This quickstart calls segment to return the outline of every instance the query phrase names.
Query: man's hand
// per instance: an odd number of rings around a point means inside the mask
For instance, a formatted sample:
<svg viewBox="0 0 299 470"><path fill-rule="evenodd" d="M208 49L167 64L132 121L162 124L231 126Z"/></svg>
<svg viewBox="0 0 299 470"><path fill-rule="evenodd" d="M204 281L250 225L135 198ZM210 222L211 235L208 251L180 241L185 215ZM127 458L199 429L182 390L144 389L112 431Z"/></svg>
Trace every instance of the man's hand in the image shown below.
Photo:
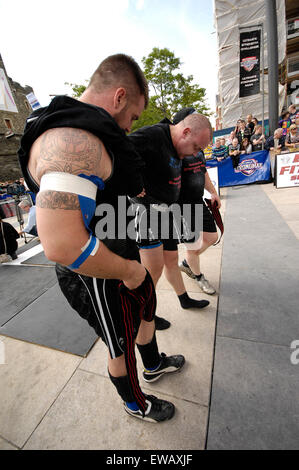
<svg viewBox="0 0 299 470"><path fill-rule="evenodd" d="M221 201L219 195L216 193L212 193L211 196L211 202L213 205L215 200L217 202L217 206L219 210L221 206Z"/></svg>
<svg viewBox="0 0 299 470"><path fill-rule="evenodd" d="M146 194L146 192L144 188L143 188L142 192L135 197L144 197Z"/></svg>
<svg viewBox="0 0 299 470"><path fill-rule="evenodd" d="M126 287L130 290L135 289L140 286L143 282L146 276L146 270L143 265L136 261L131 261L130 264L130 268L127 277L123 279L123 281Z"/></svg>

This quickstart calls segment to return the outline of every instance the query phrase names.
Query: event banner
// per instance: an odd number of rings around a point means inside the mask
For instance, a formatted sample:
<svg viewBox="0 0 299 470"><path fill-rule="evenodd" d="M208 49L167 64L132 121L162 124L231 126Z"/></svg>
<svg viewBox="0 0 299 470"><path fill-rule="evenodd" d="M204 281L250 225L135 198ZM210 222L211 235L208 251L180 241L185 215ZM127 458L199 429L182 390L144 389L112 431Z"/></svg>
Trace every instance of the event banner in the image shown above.
<svg viewBox="0 0 299 470"><path fill-rule="evenodd" d="M261 34L261 30L256 30L254 31L240 32L240 80L239 97L245 97L254 95L260 93L260 52Z"/></svg>
<svg viewBox="0 0 299 470"><path fill-rule="evenodd" d="M32 109L35 110L41 108L41 106L39 102L33 92L32 92L28 94L27 93L26 97L29 103L30 104Z"/></svg>
<svg viewBox="0 0 299 470"><path fill-rule="evenodd" d="M8 82L4 71L1 67L0 70L0 110L13 112L18 113L18 110L15 102Z"/></svg>
<svg viewBox="0 0 299 470"><path fill-rule="evenodd" d="M299 152L294 152L296 153L282 154L276 156L276 184L277 188L284 188L288 187L299 186Z"/></svg>
<svg viewBox="0 0 299 470"><path fill-rule="evenodd" d="M240 162L237 168L233 168L232 161L230 157L220 162L213 160L207 160L207 168L218 166L218 171L219 187L233 186L253 183L259 181L268 181L271 179L270 164L269 152L265 150L264 151L254 152L248 155L241 155Z"/></svg>

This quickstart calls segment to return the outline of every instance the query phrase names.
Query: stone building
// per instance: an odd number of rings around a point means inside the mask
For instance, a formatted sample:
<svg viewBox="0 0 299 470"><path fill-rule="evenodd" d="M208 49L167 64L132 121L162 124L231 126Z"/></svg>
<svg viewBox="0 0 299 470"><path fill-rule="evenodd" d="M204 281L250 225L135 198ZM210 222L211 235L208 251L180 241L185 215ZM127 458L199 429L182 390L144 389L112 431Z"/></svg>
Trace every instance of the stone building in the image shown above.
<svg viewBox="0 0 299 470"><path fill-rule="evenodd" d="M17 179L22 176L18 162L17 153L19 146L21 135L22 135L26 119L32 111L31 106L26 97L30 93L34 90L29 86L22 87L19 83L14 81L7 75L4 63L0 53L0 86L2 87L0 91L0 148L0 181L13 180Z"/></svg>

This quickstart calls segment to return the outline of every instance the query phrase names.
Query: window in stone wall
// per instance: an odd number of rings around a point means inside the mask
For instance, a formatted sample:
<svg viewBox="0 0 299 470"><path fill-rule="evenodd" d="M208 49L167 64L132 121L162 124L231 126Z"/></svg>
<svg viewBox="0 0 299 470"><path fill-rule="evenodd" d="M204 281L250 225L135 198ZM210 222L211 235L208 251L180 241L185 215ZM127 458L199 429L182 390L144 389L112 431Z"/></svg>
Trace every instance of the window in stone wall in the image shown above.
<svg viewBox="0 0 299 470"><path fill-rule="evenodd" d="M4 119L5 126L10 130L14 129L13 128L12 121L9 119Z"/></svg>
<svg viewBox="0 0 299 470"><path fill-rule="evenodd" d="M28 111L32 111L32 109L30 105L27 100L24 100L25 107L26 107Z"/></svg>

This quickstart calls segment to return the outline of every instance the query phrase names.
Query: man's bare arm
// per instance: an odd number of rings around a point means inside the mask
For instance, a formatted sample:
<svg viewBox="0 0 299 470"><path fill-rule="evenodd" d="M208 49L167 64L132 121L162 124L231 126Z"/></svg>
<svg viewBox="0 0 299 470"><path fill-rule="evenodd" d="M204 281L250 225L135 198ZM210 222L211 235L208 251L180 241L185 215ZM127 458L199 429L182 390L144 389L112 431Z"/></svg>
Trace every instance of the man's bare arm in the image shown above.
<svg viewBox="0 0 299 470"><path fill-rule="evenodd" d="M111 174L111 161L102 143L93 135L88 132L77 129L62 128L48 131L40 137L33 148L31 157L36 163L33 175L39 182L44 174L54 172L64 172L77 175L81 173L88 175L92 174L105 179ZM46 254L49 259L64 265L70 265L81 253L81 247L85 245L89 237L84 225L79 202L77 195L65 192L49 191L43 191L37 194L36 205L36 210L38 232ZM112 252L101 243L100 247L95 256L89 256L85 262L81 265L77 272L94 277L123 279L129 288L138 287L145 277L145 270L138 262L125 260Z"/></svg>

